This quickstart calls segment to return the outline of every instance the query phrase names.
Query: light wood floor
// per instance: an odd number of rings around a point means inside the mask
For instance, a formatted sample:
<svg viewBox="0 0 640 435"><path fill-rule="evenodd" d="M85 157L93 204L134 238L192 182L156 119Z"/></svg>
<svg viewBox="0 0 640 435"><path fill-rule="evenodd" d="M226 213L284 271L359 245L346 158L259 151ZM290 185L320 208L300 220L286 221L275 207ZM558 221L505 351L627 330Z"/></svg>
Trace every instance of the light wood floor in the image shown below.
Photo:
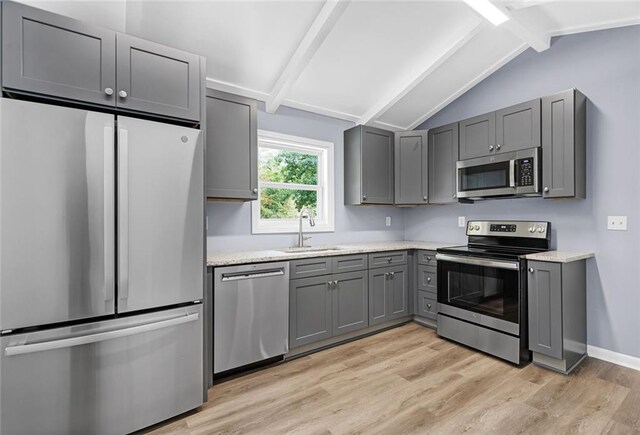
<svg viewBox="0 0 640 435"><path fill-rule="evenodd" d="M356 433L387 434L419 433L448 434L464 433L511 434L551 434L574 433L640 434L640 372L589 358L569 377L542 369L532 364L520 369L502 361L437 337L435 331L411 323L401 327L266 369L216 385L209 390L209 400L200 410L156 428L152 433L193 434L241 433L254 434L333 434Z"/></svg>

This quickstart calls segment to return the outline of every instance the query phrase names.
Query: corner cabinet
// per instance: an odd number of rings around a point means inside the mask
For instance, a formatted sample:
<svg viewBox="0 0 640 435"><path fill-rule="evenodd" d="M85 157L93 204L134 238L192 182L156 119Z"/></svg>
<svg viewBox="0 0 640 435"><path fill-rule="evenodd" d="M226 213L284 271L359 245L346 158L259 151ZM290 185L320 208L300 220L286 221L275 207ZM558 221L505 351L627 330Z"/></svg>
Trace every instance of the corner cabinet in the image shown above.
<svg viewBox="0 0 640 435"><path fill-rule="evenodd" d="M542 98L542 148L543 198L586 198L586 97L579 91L573 89L555 95Z"/></svg>
<svg viewBox="0 0 640 435"><path fill-rule="evenodd" d="M440 204L453 203L457 202L456 193L456 172L455 168L458 157L458 122L428 130L428 178L429 204Z"/></svg>
<svg viewBox="0 0 640 435"><path fill-rule="evenodd" d="M4 91L36 95L46 98L60 99L196 122L200 121L201 85L200 61L199 56L110 30L97 27L63 16L14 2L2 2L2 86Z"/></svg>
<svg viewBox="0 0 640 435"><path fill-rule="evenodd" d="M360 125L344 131L344 187L345 205L361 205L372 204L393 205L394 201L394 133L386 130Z"/></svg>
<svg viewBox="0 0 640 435"><path fill-rule="evenodd" d="M395 205L416 205L428 203L428 148L427 131L395 132Z"/></svg>
<svg viewBox="0 0 640 435"><path fill-rule="evenodd" d="M529 348L533 353L533 363L567 374L586 357L587 348L586 339L586 259L568 263L558 263L538 261L528 261L528 312Z"/></svg>
<svg viewBox="0 0 640 435"><path fill-rule="evenodd" d="M224 92L207 89L206 102L206 166L207 172L206 195L209 199L236 200L248 201L257 199L258 195L257 132L257 102L251 99L230 94Z"/></svg>

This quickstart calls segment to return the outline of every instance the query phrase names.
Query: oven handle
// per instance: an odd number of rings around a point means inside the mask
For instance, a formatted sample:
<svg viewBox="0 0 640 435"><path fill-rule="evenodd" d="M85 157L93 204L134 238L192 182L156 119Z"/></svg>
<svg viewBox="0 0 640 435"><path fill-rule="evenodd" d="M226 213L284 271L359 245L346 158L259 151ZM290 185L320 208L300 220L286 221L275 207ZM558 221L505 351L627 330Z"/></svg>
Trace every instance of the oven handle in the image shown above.
<svg viewBox="0 0 640 435"><path fill-rule="evenodd" d="M436 253L436 259L440 261L448 261L456 263L475 265L481 266L492 267L502 269L515 270L519 270L519 263L517 262L500 261L473 257L451 255Z"/></svg>

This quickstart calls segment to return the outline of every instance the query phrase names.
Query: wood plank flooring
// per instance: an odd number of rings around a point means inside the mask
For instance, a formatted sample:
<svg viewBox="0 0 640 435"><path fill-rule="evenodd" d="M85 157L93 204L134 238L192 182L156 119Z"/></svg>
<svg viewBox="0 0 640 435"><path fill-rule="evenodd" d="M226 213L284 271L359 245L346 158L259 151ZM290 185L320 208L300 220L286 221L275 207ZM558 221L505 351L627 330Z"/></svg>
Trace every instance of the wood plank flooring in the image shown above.
<svg viewBox="0 0 640 435"><path fill-rule="evenodd" d="M500 360L439 338L433 330L412 323L391 330L215 385L209 391L209 401L197 411L152 429L149 433L160 434L419 434L423 433L436 434L562 434L566 433L605 434L640 434L640 372L589 358L569 377L530 365L520 369Z"/></svg>

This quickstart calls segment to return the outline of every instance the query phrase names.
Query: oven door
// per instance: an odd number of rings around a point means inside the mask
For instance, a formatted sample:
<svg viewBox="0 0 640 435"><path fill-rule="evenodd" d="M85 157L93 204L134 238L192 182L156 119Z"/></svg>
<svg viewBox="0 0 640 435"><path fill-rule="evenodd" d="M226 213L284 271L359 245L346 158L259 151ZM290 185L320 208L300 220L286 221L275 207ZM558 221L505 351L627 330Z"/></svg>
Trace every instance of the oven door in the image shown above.
<svg viewBox="0 0 640 435"><path fill-rule="evenodd" d="M444 254L438 253L436 257L438 261L438 302L443 308L441 312L464 318L471 321L513 333L518 334L520 295L520 262L516 260L497 260L485 258ZM465 312L472 315L467 319Z"/></svg>

